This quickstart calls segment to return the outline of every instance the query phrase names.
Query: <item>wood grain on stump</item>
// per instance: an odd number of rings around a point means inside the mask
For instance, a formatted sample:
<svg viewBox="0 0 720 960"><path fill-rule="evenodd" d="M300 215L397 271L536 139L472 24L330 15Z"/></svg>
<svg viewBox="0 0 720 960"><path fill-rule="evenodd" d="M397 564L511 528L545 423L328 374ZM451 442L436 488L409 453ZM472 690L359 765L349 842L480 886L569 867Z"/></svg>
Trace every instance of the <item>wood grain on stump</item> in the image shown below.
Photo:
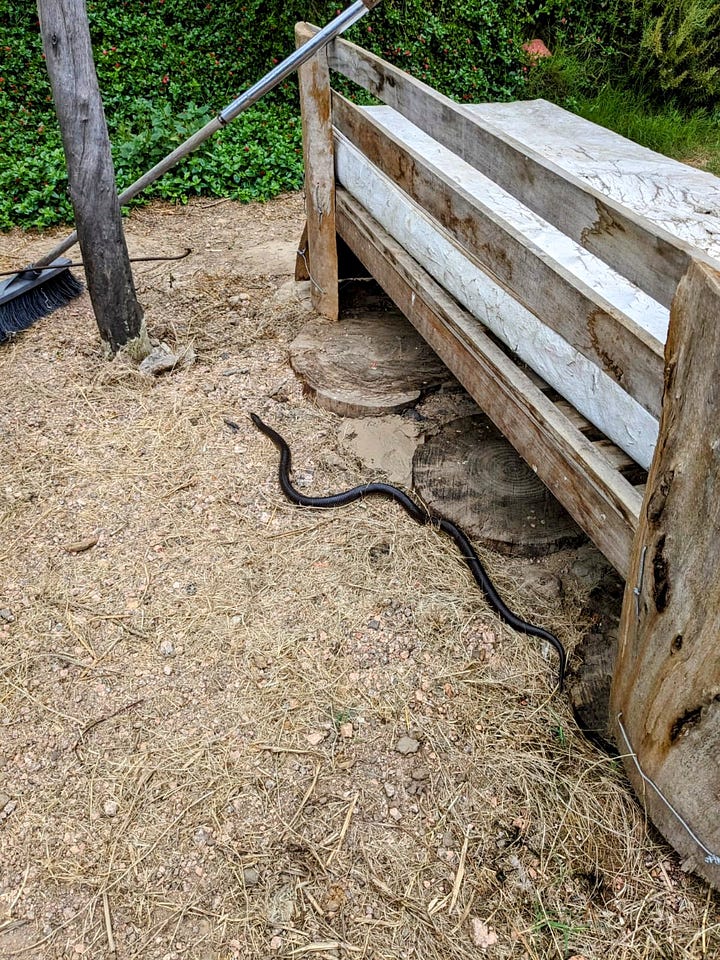
<svg viewBox="0 0 720 960"><path fill-rule="evenodd" d="M482 414L453 421L415 453L413 468L414 487L431 510L453 521L486 545L508 555L540 556L582 542L585 536L569 515L490 420Z"/></svg>
<svg viewBox="0 0 720 960"><path fill-rule="evenodd" d="M306 325L290 346L290 361L295 372L314 395L319 406L347 417L379 416L401 411L419 400L424 391L437 386L451 378L450 373L406 319L396 311L342 319L334 325L315 320Z"/></svg>

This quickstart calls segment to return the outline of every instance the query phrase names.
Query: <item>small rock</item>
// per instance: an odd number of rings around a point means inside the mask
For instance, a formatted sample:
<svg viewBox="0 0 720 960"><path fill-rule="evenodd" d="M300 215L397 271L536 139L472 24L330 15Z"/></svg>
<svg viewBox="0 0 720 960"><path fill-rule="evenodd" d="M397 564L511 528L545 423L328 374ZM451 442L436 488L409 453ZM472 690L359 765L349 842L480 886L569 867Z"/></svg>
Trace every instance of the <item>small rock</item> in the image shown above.
<svg viewBox="0 0 720 960"><path fill-rule="evenodd" d="M15 619L11 610L6 608L7 609L0 609L0 619L8 623L12 623Z"/></svg>
<svg viewBox="0 0 720 960"><path fill-rule="evenodd" d="M140 363L139 368L140 373L150 376L157 376L164 372L172 370L179 365L186 367L190 366L195 360L195 352L192 346L186 348L175 354L164 342L152 349L151 353Z"/></svg>
<svg viewBox="0 0 720 960"><path fill-rule="evenodd" d="M173 643L168 638L160 642L159 651L162 657L175 657L175 649Z"/></svg>
<svg viewBox="0 0 720 960"><path fill-rule="evenodd" d="M246 886L251 887L257 885L260 879L260 874L256 867L248 867L243 869L243 879Z"/></svg>
<svg viewBox="0 0 720 960"><path fill-rule="evenodd" d="M420 746L419 741L409 736L405 735L398 740L395 746L395 751L405 756L416 753Z"/></svg>
<svg viewBox="0 0 720 960"><path fill-rule="evenodd" d="M430 775L430 769L426 766L417 766L412 770L411 775L412 779L416 781L423 781L429 779Z"/></svg>
<svg viewBox="0 0 720 960"><path fill-rule="evenodd" d="M339 732L341 737L347 739L352 739L354 731L352 722L346 722L339 725Z"/></svg>
<svg viewBox="0 0 720 960"><path fill-rule="evenodd" d="M109 800L104 803L103 808L104 815L108 817L114 817L117 815L119 808L119 804L113 800Z"/></svg>
<svg viewBox="0 0 720 960"><path fill-rule="evenodd" d="M389 782L384 784L384 789L385 793L388 798L392 798L395 796L396 790L395 786Z"/></svg>
<svg viewBox="0 0 720 960"><path fill-rule="evenodd" d="M163 668L163 674L166 676L171 676L173 673L173 668L169 665L165 665Z"/></svg>
<svg viewBox="0 0 720 960"><path fill-rule="evenodd" d="M395 822L399 822L402 818L402 813L397 807L393 807L388 810L389 815Z"/></svg>
<svg viewBox="0 0 720 960"><path fill-rule="evenodd" d="M498 935L488 924L478 918L474 917L471 920L471 933L473 942L478 947L485 950L498 943Z"/></svg>
<svg viewBox="0 0 720 960"><path fill-rule="evenodd" d="M271 950L276 951L280 950L283 944L282 937L276 935L271 938L269 946Z"/></svg>
<svg viewBox="0 0 720 960"><path fill-rule="evenodd" d="M310 746L317 746L325 740L326 734L321 731L314 731L308 734L304 737Z"/></svg>
<svg viewBox="0 0 720 960"><path fill-rule="evenodd" d="M369 620L367 625L368 629L375 630L375 631L380 630L380 621L376 619Z"/></svg>
<svg viewBox="0 0 720 960"><path fill-rule="evenodd" d="M563 593L563 588L562 581L556 576L548 571L538 567L530 567L524 574L523 590L534 593L538 597L547 601L553 601L559 599Z"/></svg>
<svg viewBox="0 0 720 960"><path fill-rule="evenodd" d="M250 299L250 295L244 292L237 295L228 298L228 303L232 305L236 305L248 302Z"/></svg>

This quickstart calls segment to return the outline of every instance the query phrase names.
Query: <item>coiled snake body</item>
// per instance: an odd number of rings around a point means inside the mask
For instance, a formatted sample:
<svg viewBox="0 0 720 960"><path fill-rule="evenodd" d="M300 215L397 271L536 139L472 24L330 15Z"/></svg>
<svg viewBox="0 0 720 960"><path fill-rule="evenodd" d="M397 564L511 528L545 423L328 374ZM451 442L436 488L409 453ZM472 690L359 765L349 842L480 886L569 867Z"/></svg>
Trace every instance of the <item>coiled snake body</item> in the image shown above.
<svg viewBox="0 0 720 960"><path fill-rule="evenodd" d="M291 465L291 451L283 437L265 423L255 414L251 412L250 416L254 425L273 442L280 452L279 480L282 491L288 500L300 506L319 508L332 508L347 505L368 496L381 496L396 501L414 521L422 525L429 525L449 535L459 548L462 557L487 600L503 621L518 632L545 640L556 650L559 659L558 674L558 689L563 690L567 657L564 646L558 638L548 631L518 617L502 600L465 533L454 523L446 519L432 514L396 486L376 482L357 486L338 494L316 497L304 495L294 488L290 479Z"/></svg>

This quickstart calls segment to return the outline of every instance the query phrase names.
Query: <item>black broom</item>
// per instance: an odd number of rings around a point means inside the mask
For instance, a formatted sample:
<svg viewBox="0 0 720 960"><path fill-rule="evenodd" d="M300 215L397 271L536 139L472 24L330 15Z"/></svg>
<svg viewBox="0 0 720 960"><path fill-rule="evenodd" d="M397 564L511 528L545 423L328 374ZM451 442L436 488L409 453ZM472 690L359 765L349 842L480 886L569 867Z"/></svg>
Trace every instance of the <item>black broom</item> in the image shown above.
<svg viewBox="0 0 720 960"><path fill-rule="evenodd" d="M30 327L39 319L78 296L84 288L82 284L69 270L70 261L60 256L77 242L77 233L73 232L44 257L0 284L0 343L17 333ZM119 195L121 206L131 200L183 158L281 82L332 40L358 21L371 9L378 4L380 0L355 0L355 2L229 105L219 114Z"/></svg>

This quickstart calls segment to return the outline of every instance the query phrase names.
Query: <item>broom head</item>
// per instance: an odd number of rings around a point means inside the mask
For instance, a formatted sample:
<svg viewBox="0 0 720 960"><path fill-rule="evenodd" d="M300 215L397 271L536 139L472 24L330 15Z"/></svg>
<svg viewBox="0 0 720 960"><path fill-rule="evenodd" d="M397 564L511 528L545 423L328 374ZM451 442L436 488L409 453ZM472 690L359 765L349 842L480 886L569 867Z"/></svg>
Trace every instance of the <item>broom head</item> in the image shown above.
<svg viewBox="0 0 720 960"><path fill-rule="evenodd" d="M84 289L83 284L74 277L68 268L70 261L60 256L44 269L37 269L31 266L9 278L0 284L0 342L31 326L39 319L49 314L78 296Z"/></svg>

